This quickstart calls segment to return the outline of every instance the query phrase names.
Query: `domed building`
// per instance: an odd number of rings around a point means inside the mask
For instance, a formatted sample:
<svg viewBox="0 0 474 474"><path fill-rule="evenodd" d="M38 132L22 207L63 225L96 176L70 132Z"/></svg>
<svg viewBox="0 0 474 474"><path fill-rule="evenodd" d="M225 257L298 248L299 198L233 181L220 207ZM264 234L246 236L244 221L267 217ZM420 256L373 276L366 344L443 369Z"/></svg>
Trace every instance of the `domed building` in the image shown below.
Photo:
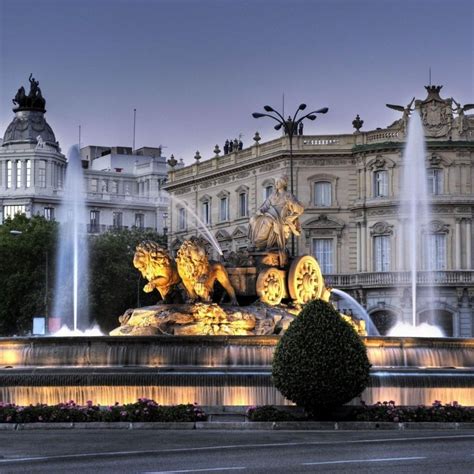
<svg viewBox="0 0 474 474"><path fill-rule="evenodd" d="M67 163L67 158L62 152L53 130L46 120L46 101L36 79L30 74L29 81L29 93L22 85L13 99L15 115L4 133L0 148L0 223L20 212L28 216L41 215L48 219L59 217L57 210L62 199ZM144 147L136 150L126 147L88 146L81 149L84 171L87 204L89 211L88 232L97 233L113 228L137 227L154 229L162 233L166 224L168 201L161 191L167 172L167 165L160 148Z"/></svg>

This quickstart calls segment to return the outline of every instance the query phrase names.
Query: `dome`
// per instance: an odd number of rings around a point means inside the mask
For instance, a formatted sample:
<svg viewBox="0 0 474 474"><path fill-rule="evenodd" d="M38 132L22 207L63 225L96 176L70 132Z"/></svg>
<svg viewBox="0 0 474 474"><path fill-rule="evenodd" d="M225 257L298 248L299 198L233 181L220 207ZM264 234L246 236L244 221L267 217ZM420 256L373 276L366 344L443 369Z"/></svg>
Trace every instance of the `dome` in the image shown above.
<svg viewBox="0 0 474 474"><path fill-rule="evenodd" d="M43 111L35 110L17 110L15 116L15 117L8 127L4 135L2 146L6 146L12 144L20 144L27 143L38 144L38 137L41 137L42 141L43 142L56 148L59 148L53 131L49 124L45 120Z"/></svg>

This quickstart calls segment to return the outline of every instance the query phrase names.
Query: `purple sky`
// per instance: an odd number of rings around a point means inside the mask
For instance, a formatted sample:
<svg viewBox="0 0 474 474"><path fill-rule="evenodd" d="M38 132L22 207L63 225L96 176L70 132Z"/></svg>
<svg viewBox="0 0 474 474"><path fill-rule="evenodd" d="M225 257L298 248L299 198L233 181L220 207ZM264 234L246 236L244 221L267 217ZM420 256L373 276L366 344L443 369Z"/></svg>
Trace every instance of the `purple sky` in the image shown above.
<svg viewBox="0 0 474 474"><path fill-rule="evenodd" d="M27 87L30 71L38 79L47 103L47 117L64 151L78 140L78 124L82 125L82 145L132 145L133 108L137 109L136 147L164 145L167 157L172 153L190 163L197 149L205 159L211 156L214 146L243 133L244 146L251 145L254 131L259 130L264 142L279 135L269 120L254 120L250 114L268 104L281 108L283 92L287 114L305 101L311 109L329 106L330 112L305 126L305 133L327 134L353 131L351 122L358 112L365 121L363 131L386 126L401 116L384 106L386 102L405 105L414 97L424 98L430 65L433 83L444 85L442 97L453 97L462 103L474 102L473 46L474 3L470 0L97 0L0 0L0 134L13 117L11 100L20 85Z"/></svg>

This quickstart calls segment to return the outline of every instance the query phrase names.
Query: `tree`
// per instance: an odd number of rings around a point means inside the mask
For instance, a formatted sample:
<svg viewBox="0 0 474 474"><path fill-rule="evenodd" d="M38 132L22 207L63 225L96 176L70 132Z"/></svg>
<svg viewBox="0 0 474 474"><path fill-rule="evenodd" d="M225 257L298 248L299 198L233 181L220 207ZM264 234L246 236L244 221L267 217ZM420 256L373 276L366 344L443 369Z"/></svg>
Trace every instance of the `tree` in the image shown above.
<svg viewBox="0 0 474 474"><path fill-rule="evenodd" d="M319 416L331 409L348 402L362 392L369 382L369 373L370 365L364 344L350 325L344 321L331 305L321 300L316 300L307 304L291 324L277 345L272 366L272 375L275 386L285 397L315 416Z"/></svg>
<svg viewBox="0 0 474 474"><path fill-rule="evenodd" d="M114 230L106 233L91 237L90 246L90 311L91 319L96 321L104 332L108 332L119 325L118 318L129 308L155 304L160 297L157 292L147 294L142 291L146 283L133 265L133 258L136 246L143 240L153 240L166 247L164 236L152 231L145 231L137 229L129 230Z"/></svg>
<svg viewBox="0 0 474 474"><path fill-rule="evenodd" d="M28 334L32 328L32 320L34 316L46 316L50 309L54 287L54 260L57 238L57 223L49 221L39 216L28 218L24 215L17 215L12 219L8 218L0 228L0 334L5 336Z"/></svg>

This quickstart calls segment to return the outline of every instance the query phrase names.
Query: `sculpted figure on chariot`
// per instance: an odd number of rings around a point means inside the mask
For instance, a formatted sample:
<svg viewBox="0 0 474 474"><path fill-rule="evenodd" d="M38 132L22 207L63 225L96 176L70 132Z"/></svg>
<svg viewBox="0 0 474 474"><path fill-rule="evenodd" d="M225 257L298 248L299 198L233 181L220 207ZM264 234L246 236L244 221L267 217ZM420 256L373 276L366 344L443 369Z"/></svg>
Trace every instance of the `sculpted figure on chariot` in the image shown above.
<svg viewBox="0 0 474 474"><path fill-rule="evenodd" d="M288 184L288 179L285 175L276 180L276 189L265 201L258 212L250 219L249 238L256 250L263 250L278 249L280 256L280 260L284 260L283 255L285 254L286 242L291 234L298 236L301 234L301 226L299 220L299 216L303 214L304 208L294 195L287 190Z"/></svg>

